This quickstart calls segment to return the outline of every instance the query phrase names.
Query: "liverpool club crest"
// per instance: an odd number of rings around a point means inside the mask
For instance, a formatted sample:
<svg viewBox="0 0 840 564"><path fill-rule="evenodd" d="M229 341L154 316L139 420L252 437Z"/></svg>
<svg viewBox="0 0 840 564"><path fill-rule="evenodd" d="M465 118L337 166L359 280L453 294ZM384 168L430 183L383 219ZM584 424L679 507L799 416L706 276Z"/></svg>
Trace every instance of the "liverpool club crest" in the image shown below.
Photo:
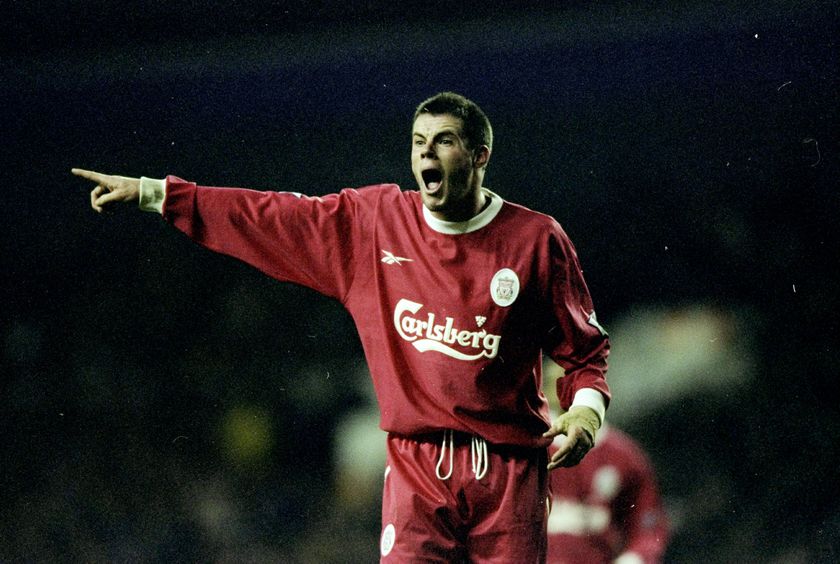
<svg viewBox="0 0 840 564"><path fill-rule="evenodd" d="M515 301L519 293L520 285L517 274L512 270L508 268L500 269L493 277L490 286L491 297L496 304L503 307L507 307Z"/></svg>

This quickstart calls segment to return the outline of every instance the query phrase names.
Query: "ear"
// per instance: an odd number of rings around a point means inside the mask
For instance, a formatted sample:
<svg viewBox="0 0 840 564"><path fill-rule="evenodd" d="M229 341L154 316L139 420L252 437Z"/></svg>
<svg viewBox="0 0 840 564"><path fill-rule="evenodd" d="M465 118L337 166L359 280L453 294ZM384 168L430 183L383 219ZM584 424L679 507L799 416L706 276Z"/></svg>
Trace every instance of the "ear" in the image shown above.
<svg viewBox="0 0 840 564"><path fill-rule="evenodd" d="M491 151L489 147L485 145L482 145L474 151L473 163L476 168L483 168L488 164L491 153Z"/></svg>

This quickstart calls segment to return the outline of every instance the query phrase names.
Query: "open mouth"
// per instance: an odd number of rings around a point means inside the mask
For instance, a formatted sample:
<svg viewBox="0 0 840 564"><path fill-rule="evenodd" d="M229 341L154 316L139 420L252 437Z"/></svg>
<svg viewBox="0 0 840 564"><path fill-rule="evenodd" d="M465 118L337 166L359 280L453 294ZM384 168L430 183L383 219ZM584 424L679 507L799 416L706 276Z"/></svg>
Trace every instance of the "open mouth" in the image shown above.
<svg viewBox="0 0 840 564"><path fill-rule="evenodd" d="M429 191L436 191L440 187L442 180L442 174L440 170L436 169L426 169L421 172L422 178L426 186Z"/></svg>

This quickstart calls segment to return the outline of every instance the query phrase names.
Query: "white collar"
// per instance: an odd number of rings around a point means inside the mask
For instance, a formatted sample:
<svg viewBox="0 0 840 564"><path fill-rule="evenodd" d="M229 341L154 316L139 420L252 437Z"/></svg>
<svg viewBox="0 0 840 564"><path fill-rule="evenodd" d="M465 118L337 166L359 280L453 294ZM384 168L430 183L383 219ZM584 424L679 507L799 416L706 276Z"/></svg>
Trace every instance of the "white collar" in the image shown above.
<svg viewBox="0 0 840 564"><path fill-rule="evenodd" d="M482 188L482 193L490 199L490 203L485 209L475 216L467 220L458 222L446 221L438 219L424 206L422 207L424 219L430 228L440 233L452 235L464 234L479 230L487 225L494 219L501 209L504 202L502 198L486 188Z"/></svg>

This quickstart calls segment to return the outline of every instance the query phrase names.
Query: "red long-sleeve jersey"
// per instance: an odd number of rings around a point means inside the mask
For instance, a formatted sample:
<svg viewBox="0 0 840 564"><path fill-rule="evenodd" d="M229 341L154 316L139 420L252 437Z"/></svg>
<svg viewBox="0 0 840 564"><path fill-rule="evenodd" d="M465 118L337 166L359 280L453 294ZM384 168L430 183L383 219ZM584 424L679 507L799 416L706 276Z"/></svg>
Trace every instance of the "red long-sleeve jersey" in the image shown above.
<svg viewBox="0 0 840 564"><path fill-rule="evenodd" d="M553 471L550 475L552 506L548 524L548 564L585 564L611 563L624 554L624 561L651 564L661 562L668 541L669 527L653 468L647 456L638 444L626 434L611 426L599 432L595 446L578 465Z"/></svg>
<svg viewBox="0 0 840 564"><path fill-rule="evenodd" d="M305 285L342 302L355 321L373 380L384 430L409 436L448 428L476 434L493 443L536 446L548 425L548 408L541 390L541 350L547 353L567 370L558 391L562 407L569 407L579 389L597 389L608 402L609 392L605 377L609 340L597 322L573 245L555 220L506 201L486 190L491 205L470 221L454 223L438 221L422 205L418 193L387 184L346 190L319 198L290 193L202 187L171 176L167 178L163 218L207 248L240 259L279 280Z"/></svg>

